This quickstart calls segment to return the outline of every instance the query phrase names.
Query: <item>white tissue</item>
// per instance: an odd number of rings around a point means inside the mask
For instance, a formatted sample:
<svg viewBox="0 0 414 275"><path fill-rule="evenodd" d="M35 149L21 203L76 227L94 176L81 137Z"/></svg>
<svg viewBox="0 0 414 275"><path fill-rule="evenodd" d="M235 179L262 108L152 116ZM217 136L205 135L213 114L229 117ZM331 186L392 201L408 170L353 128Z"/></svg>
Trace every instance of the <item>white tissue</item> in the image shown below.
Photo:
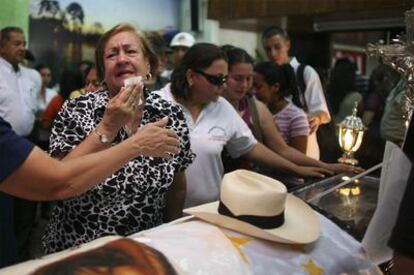
<svg viewBox="0 0 414 275"><path fill-rule="evenodd" d="M138 76L134 77L128 78L124 80L124 87L131 85L142 83L142 78L143 80L142 76ZM143 103L142 97L141 99L140 97L138 104L138 105L142 105Z"/></svg>
<svg viewBox="0 0 414 275"><path fill-rule="evenodd" d="M124 87L131 85L142 83L142 76L135 76L137 77L132 77L124 80Z"/></svg>

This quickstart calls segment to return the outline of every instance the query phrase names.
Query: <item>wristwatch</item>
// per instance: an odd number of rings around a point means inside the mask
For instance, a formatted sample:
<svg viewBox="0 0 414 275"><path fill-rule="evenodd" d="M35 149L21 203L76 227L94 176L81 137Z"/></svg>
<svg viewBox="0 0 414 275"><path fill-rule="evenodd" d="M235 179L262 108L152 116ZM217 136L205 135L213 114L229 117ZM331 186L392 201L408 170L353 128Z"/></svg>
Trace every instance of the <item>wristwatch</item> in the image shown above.
<svg viewBox="0 0 414 275"><path fill-rule="evenodd" d="M106 145L111 143L113 141L111 140L110 140L106 134L101 133L96 129L95 128L94 132L98 137L101 143Z"/></svg>

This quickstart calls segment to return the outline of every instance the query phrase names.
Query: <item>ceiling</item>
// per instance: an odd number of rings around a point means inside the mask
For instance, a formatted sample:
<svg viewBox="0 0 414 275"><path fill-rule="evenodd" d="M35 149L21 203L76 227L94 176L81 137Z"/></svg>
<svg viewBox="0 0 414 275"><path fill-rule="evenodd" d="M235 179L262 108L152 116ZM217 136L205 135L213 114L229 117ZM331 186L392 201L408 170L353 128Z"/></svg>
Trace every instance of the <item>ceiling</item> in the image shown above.
<svg viewBox="0 0 414 275"><path fill-rule="evenodd" d="M260 32L265 28L271 25L278 25L284 27L289 31L302 32L321 32L358 30L396 28L404 27L404 12L414 6L414 0L208 0L208 18L220 21L220 27L225 28Z"/></svg>

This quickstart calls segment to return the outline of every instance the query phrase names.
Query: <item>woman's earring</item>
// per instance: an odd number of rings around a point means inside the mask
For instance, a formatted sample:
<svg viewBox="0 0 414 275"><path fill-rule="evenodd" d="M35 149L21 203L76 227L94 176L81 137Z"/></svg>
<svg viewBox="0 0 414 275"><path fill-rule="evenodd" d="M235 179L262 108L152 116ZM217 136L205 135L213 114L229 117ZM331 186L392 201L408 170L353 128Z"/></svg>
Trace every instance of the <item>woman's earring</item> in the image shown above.
<svg viewBox="0 0 414 275"><path fill-rule="evenodd" d="M152 79L152 74L149 72L150 73L146 74L146 80L148 80Z"/></svg>

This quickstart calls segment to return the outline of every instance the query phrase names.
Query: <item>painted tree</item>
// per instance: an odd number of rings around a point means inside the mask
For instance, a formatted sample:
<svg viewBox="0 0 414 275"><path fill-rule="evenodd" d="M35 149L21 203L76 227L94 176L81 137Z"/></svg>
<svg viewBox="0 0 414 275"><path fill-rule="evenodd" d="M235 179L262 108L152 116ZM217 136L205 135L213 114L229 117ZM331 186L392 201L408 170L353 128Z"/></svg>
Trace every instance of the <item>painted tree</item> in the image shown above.
<svg viewBox="0 0 414 275"><path fill-rule="evenodd" d="M41 0L39 6L38 15L42 17L46 17L51 18L61 17L61 15L62 11L61 11L59 2L55 0Z"/></svg>
<svg viewBox="0 0 414 275"><path fill-rule="evenodd" d="M82 60L82 32L84 21L85 14L81 5L76 2L72 2L66 7L65 11L66 15L65 17L68 28L73 32L72 47L72 61L78 62Z"/></svg>

